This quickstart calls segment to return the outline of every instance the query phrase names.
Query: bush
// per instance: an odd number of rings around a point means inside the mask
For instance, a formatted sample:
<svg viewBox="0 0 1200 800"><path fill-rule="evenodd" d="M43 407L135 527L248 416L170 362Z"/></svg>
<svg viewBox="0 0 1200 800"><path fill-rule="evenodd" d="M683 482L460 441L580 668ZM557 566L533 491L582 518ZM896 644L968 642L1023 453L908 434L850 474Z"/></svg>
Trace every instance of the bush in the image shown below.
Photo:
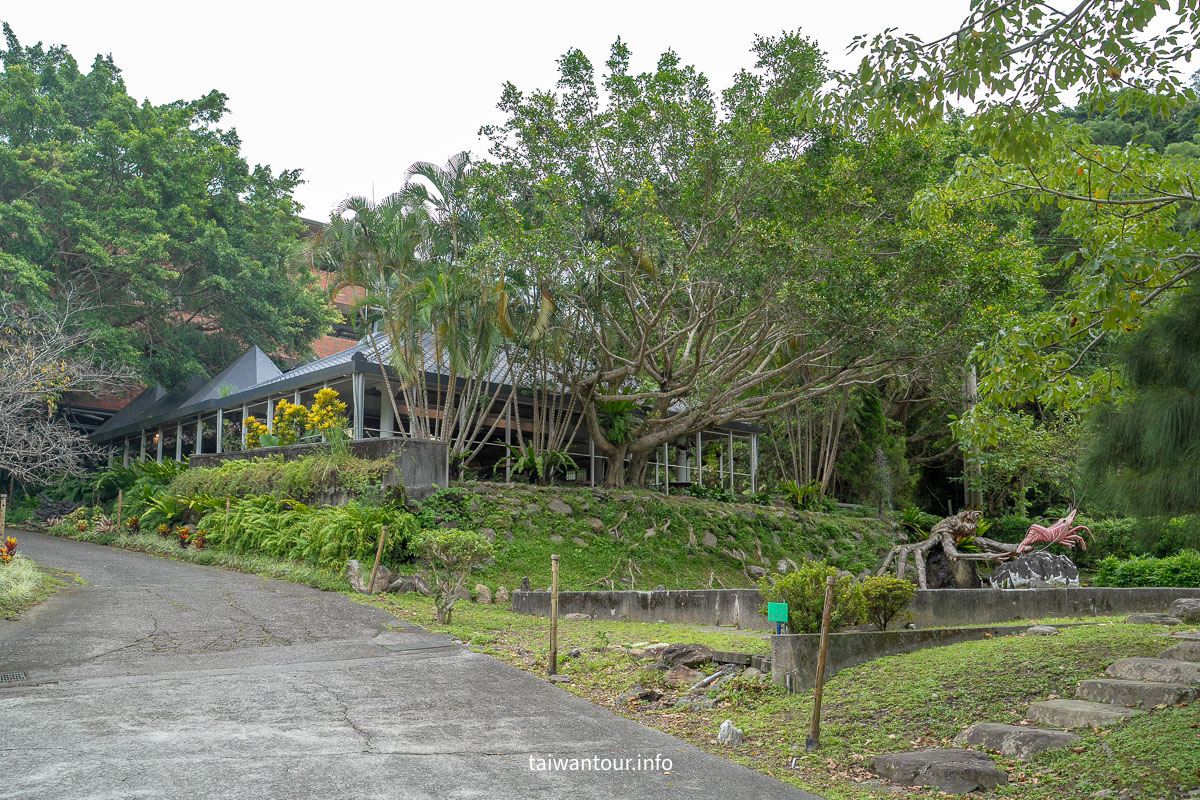
<svg viewBox="0 0 1200 800"><path fill-rule="evenodd" d="M465 586L466 580L474 567L484 562L494 554L494 548L487 538L477 532L436 528L421 531L413 537L413 550L428 563L434 582L436 611L439 624L449 624L453 607Z"/></svg>
<svg viewBox="0 0 1200 800"><path fill-rule="evenodd" d="M862 595L865 618L881 631L886 629L890 621L906 610L916 591L916 586L909 581L887 576L871 576L859 582L858 588ZM911 619L911 613L906 613L905 619Z"/></svg>
<svg viewBox="0 0 1200 800"><path fill-rule="evenodd" d="M820 631L828 576L837 576L838 569L823 561L802 563L797 571L773 578L767 577L759 581L759 590L767 602L786 602L788 606L788 626L793 633L816 633ZM865 619L862 595L852 576L844 575L835 581L834 602L830 630L838 630L844 627L861 623ZM765 604L761 611L766 614Z"/></svg>
<svg viewBox="0 0 1200 800"><path fill-rule="evenodd" d="M1013 544L1021 543L1034 521L1026 517L1020 516L1003 516L991 520L991 526L988 532L988 537L1001 542Z"/></svg>
<svg viewBox="0 0 1200 800"><path fill-rule="evenodd" d="M281 455L227 462L215 467L187 470L171 481L168 491L175 496L184 497L207 494L223 497L243 497L267 495L283 498L309 499L322 490L341 488L359 490L380 482L395 467L390 459L366 460L349 455L330 451L319 451L295 460L285 461Z"/></svg>
<svg viewBox="0 0 1200 800"><path fill-rule="evenodd" d="M1193 550L1185 550L1173 556L1162 558L1137 556L1122 560L1111 556L1100 563L1096 579L1096 585L1114 587L1200 587L1200 552Z"/></svg>

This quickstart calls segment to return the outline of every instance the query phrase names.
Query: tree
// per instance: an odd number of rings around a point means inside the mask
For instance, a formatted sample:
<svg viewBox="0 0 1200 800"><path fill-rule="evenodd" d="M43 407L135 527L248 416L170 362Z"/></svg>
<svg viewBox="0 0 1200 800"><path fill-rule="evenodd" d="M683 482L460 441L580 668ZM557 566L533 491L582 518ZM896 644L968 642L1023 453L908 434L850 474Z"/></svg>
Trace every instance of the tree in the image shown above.
<svg viewBox="0 0 1200 800"><path fill-rule="evenodd" d="M477 532L438 528L419 531L413 540L413 549L427 564L434 580L435 602L438 624L450 624L453 607L465 588L466 581L472 570L492 556L494 549L485 537Z"/></svg>
<svg viewBox="0 0 1200 800"><path fill-rule="evenodd" d="M81 475L89 464L109 452L93 444L86 435L71 428L56 412L58 402L64 392L90 392L100 395L121 393L131 385L131 373L128 369L106 365L94 359L102 335L87 323L89 309L75 293L69 291L53 306L38 307L8 303L0 304L0 473L6 473L27 484L43 482L60 476Z"/></svg>
<svg viewBox="0 0 1200 800"><path fill-rule="evenodd" d="M667 52L651 74L630 74L628 49L618 40L601 81L582 52L572 51L561 58L558 90L527 95L508 84L500 104L508 122L484 129L492 141L493 164L479 167L491 192L485 249L507 264L507 284L529 287L528 309L535 296L547 298L552 326L570 346L555 354L557 383L573 392L595 446L607 459L606 484L642 483L649 458L664 445L733 420L751 421L894 375L982 305L968 291L981 261L933 258L922 271L901 269L903 259L920 257L915 246L895 255L907 218L907 198L894 185L906 166L940 170L938 137L882 136L863 143L797 124L787 111L799 94L821 84L825 67L814 45L795 33L755 42L756 68L736 75L733 86L717 99L703 76ZM632 402L634 422L614 437L605 407ZM1005 260L1025 249L996 247L1004 232L993 232L991 248ZM1027 271L1004 264L1020 280Z"/></svg>
<svg viewBox="0 0 1200 800"><path fill-rule="evenodd" d="M0 302L50 303L71 286L89 297L85 323L96 332L93 342L101 361L130 365L144 380L173 385L192 375L220 369L252 343L278 353L302 355L335 317L306 266L290 268L288 256L304 229L292 193L300 173L247 165L236 132L219 127L227 109L225 95L214 91L196 100L140 105L128 94L112 57L97 57L86 75L64 47L23 46L5 24L6 49L0 51L0 247Z"/></svg>

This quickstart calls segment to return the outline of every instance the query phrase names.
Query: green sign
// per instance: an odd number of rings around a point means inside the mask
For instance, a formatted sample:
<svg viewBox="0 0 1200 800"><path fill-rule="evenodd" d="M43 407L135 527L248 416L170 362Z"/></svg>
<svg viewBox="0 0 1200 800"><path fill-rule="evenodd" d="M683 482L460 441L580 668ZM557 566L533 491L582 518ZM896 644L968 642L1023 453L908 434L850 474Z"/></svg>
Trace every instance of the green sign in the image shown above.
<svg viewBox="0 0 1200 800"><path fill-rule="evenodd" d="M788 622L788 607L787 603L782 603L768 602L767 617L769 622Z"/></svg>

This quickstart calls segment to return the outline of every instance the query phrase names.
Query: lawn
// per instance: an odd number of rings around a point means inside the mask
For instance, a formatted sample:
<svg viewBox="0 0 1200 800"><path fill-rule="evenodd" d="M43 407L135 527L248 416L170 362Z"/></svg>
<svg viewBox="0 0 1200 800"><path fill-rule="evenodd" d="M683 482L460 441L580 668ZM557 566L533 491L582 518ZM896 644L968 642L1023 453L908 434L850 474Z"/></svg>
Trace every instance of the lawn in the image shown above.
<svg viewBox="0 0 1200 800"><path fill-rule="evenodd" d="M0 619L16 619L21 612L45 600L66 582L62 579L66 573L58 573L39 566L32 560L17 553L9 563L0 567Z"/></svg>
<svg viewBox="0 0 1200 800"><path fill-rule="evenodd" d="M561 658L559 671L574 678L565 689L649 726L664 730L703 748L833 800L938 796L936 791L915 789L890 792L866 769L870 756L885 752L946 746L964 728L976 721L1020 722L1029 703L1054 696L1071 697L1078 681L1099 676L1112 660L1130 656L1154 656L1168 645L1163 628L1110 622L1063 629L1057 637L1005 636L884 658L840 672L826 685L820 752L806 755L804 743L812 708L812 692L790 695L765 681L735 680L715 693L714 708L671 706L679 691L666 687L650 661L635 658L612 646L649 642L698 642L720 649L767 653L770 641L758 631L616 621L560 621L560 655L578 649L578 656ZM1012 781L994 795L1042 800L1085 800L1101 789L1127 790L1134 798L1177 798L1200 786L1200 704L1152 711L1110 731L1084 732L1079 751L1050 751L1027 763L997 759ZM471 647L538 675L546 675L548 621L493 606L459 603L450 626L435 626L431 601L414 595L367 598L408 621L454 635ZM734 750L715 743L715 730L727 718L745 731L745 742ZM665 694L661 702L618 701L634 684L649 685Z"/></svg>

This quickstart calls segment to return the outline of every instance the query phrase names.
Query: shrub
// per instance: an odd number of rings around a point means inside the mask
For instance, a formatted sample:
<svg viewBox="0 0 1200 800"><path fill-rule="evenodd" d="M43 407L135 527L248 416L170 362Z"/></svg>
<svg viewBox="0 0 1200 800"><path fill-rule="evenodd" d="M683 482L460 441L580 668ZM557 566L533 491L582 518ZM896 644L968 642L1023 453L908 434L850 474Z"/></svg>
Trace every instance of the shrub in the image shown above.
<svg viewBox="0 0 1200 800"><path fill-rule="evenodd" d="M1114 587L1200 587L1200 552L1193 550L1185 550L1173 556L1162 558L1136 556L1126 559L1119 559L1111 556L1100 562L1096 580L1096 585Z"/></svg>
<svg viewBox="0 0 1200 800"><path fill-rule="evenodd" d="M439 624L449 624L453 607L465 586L466 580L475 566L481 564L493 555L493 545L482 535L475 532L440 528L420 531L413 539L413 550L428 563L434 582L436 611Z"/></svg>
<svg viewBox="0 0 1200 800"><path fill-rule="evenodd" d="M1024 516L1003 516L991 520L992 524L988 532L989 538L1006 543L1014 544L1019 543L1023 540L1034 521Z"/></svg>
<svg viewBox="0 0 1200 800"><path fill-rule="evenodd" d="M815 511L822 509L821 485L819 481L814 480L802 485L794 480L786 480L781 483L781 488L792 505L799 510L806 510Z"/></svg>
<svg viewBox="0 0 1200 800"><path fill-rule="evenodd" d="M758 585L763 597L769 602L786 602L788 606L788 625L793 633L816 633L820 631L823 612L827 576L837 576L838 569L823 561L802 563L796 571L773 578L763 578ZM852 576L844 575L836 579L834 590L834 603L830 630L837 630L864 621L863 597ZM765 606L760 610L765 614Z"/></svg>
<svg viewBox="0 0 1200 800"><path fill-rule="evenodd" d="M308 499L323 490L343 488L361 490L380 482L395 466L390 459L366 460L347 454L322 450L287 462L279 455L246 460L231 461L214 467L188 470L174 479L168 488L169 494L180 497L208 494L219 497L244 497L262 495Z"/></svg>
<svg viewBox="0 0 1200 800"><path fill-rule="evenodd" d="M871 576L859 582L858 587L862 595L865 618L880 630L885 630L890 621L906 610L916 591L915 585L909 581L887 576ZM906 613L905 619L911 619L911 613Z"/></svg>

